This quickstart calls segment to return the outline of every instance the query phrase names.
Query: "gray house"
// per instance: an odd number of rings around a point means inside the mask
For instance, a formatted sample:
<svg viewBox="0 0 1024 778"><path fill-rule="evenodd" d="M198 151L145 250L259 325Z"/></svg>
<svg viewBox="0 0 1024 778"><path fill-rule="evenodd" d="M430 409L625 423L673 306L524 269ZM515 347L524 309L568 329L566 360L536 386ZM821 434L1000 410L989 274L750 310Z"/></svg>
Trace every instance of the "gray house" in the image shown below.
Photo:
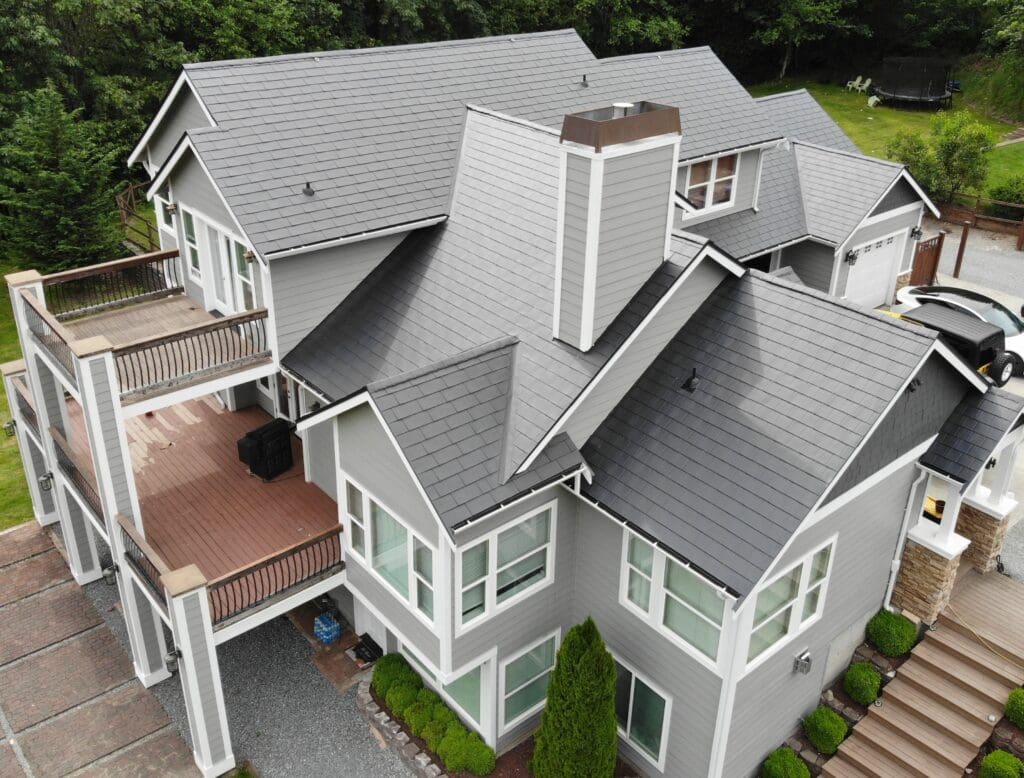
<svg viewBox="0 0 1024 778"><path fill-rule="evenodd" d="M38 521L59 524L77 581L99 578L101 557L112 556L138 675L148 685L168 679L165 656L176 657L198 766L210 776L235 763L216 647L312 598L329 592L359 632L404 655L489 744L506 751L536 729L561 636L574 624L593 615L619 665L621 754L645 775L750 776L848 663L869 617L881 607L904 609L931 624L944 606L961 558L986 571L993 566L1014 500L1007 485L1021 439L1024 402L990 386L930 331L874 313L912 257L914 229L930 203L904 168L860 155L804 91L754 101L707 48L596 60L572 30L523 36L186 66L133 155L150 172L164 251L51 276L25 272L8 277L25 359L3 369ZM295 421L296 477L261 484L236 459L235 440L273 417ZM940 522L927 518L926 499L946 500Z"/></svg>

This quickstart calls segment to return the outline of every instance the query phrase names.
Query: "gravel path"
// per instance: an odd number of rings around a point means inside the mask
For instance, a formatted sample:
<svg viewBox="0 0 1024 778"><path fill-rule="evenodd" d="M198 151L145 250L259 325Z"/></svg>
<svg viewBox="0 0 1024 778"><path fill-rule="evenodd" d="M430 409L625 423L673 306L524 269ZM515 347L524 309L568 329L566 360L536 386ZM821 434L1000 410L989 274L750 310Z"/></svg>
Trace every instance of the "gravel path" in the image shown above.
<svg viewBox="0 0 1024 778"><path fill-rule="evenodd" d="M312 648L305 638L282 616L221 646L218 651L235 759L250 761L262 778L307 775L371 778L404 778L411 774L394 752L383 746L371 733L365 720L355 708L356 684L342 694L311 663ZM127 636L120 612L112 609L117 602L117 588L97 581L84 589L127 652ZM191 742L180 684L176 677L151 688L186 741Z"/></svg>
<svg viewBox="0 0 1024 778"><path fill-rule="evenodd" d="M969 234L961 274L961 280L1001 292L1019 296L1024 288L1024 252L1015 251L1015 236L972 228ZM952 277L963 227L947 224L929 218L924 220L922 227L926 238L934 236L940 228L948 230L940 262L939 272L948 277L948 283L956 285L958 281Z"/></svg>

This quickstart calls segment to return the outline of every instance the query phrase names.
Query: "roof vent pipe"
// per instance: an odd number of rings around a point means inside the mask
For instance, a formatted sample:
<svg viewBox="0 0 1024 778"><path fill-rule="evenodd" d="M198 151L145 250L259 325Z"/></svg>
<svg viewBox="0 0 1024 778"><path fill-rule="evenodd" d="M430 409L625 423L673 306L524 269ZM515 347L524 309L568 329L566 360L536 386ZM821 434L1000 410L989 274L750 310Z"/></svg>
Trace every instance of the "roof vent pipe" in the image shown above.
<svg viewBox="0 0 1024 778"><path fill-rule="evenodd" d="M582 79L581 86L584 87L589 87L589 85L586 74L583 74Z"/></svg>
<svg viewBox="0 0 1024 778"><path fill-rule="evenodd" d="M618 102L613 104L613 118L621 118L627 116L630 110L634 108L634 104L629 102Z"/></svg>
<svg viewBox="0 0 1024 778"><path fill-rule="evenodd" d="M315 194L315 190L311 186L310 182L307 181L302 191L304 195L308 196L312 196Z"/></svg>

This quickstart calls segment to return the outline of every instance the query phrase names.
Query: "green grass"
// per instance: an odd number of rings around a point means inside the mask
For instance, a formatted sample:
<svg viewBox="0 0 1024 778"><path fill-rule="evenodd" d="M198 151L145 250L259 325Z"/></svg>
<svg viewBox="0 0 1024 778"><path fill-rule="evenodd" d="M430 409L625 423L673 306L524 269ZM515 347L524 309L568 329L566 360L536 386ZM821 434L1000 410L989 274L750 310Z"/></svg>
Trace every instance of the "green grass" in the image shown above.
<svg viewBox="0 0 1024 778"><path fill-rule="evenodd" d="M806 88L833 119L865 154L884 158L886 145L901 130L926 133L934 113L930 111L899 109L882 105L872 109L867 106L867 96L856 92L848 92L842 87L809 80L787 79L750 86L750 91L755 97L802 88ZM1019 144L994 150L991 159L988 186L1012 174L1008 169L1021 173L1024 166L1024 145ZM968 110L998 138L1013 129L1014 125L990 117L963 104L959 99L954 99L954 110Z"/></svg>
<svg viewBox="0 0 1024 778"><path fill-rule="evenodd" d="M0 435L0 531L30 519L33 515L32 506L26 482L16 439ZM9 297L5 287L0 304L0 364L22 358L16 331ZM6 395L0 391L0 420L5 421L11 417ZM0 267L0 275L12 272L12 268Z"/></svg>

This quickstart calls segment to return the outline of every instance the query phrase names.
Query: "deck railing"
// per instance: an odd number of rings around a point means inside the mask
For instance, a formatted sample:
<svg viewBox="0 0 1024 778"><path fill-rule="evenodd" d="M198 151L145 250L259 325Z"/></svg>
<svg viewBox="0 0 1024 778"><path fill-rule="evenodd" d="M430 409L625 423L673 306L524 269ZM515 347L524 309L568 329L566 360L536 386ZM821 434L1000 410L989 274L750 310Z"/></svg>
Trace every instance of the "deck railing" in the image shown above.
<svg viewBox="0 0 1024 778"><path fill-rule="evenodd" d="M63 369L73 386L77 386L75 367L75 358L71 345L75 338L53 315L29 289L21 289L20 293L25 305L24 311L29 329L35 338L54 358Z"/></svg>
<svg viewBox="0 0 1024 778"><path fill-rule="evenodd" d="M15 389L15 400L20 416L25 423L39 436L40 433L38 421L38 417L32 403L31 397L27 387L24 383L24 379L20 377L16 377L11 382Z"/></svg>
<svg viewBox="0 0 1024 778"><path fill-rule="evenodd" d="M273 596L342 564L342 555L339 525L243 569L210 582L208 586L212 622L216 624L260 604Z"/></svg>
<svg viewBox="0 0 1024 778"><path fill-rule="evenodd" d="M101 312L106 310L183 292L183 274L178 249L155 252L48 275L42 278L47 309L60 321Z"/></svg>
<svg viewBox="0 0 1024 778"><path fill-rule="evenodd" d="M122 514L118 514L117 519L120 526L121 537L125 552L125 557L135 573L146 585L154 596L157 602L162 604L166 602L166 596L161 581L161 577L171 571L168 566L139 532L130 519Z"/></svg>
<svg viewBox="0 0 1024 778"><path fill-rule="evenodd" d="M96 490L95 479L92 473L87 471L78 465L72 449L65 437L54 427L50 427L49 431L54 443L58 467L64 475L73 485L79 494L91 508L95 516L102 519L103 515L102 503Z"/></svg>
<svg viewBox="0 0 1024 778"><path fill-rule="evenodd" d="M170 335L142 340L113 349L122 398L129 400L164 389L168 389L216 370L235 368L270 356L266 329L267 309L256 310L224 317L213 322L196 326Z"/></svg>

